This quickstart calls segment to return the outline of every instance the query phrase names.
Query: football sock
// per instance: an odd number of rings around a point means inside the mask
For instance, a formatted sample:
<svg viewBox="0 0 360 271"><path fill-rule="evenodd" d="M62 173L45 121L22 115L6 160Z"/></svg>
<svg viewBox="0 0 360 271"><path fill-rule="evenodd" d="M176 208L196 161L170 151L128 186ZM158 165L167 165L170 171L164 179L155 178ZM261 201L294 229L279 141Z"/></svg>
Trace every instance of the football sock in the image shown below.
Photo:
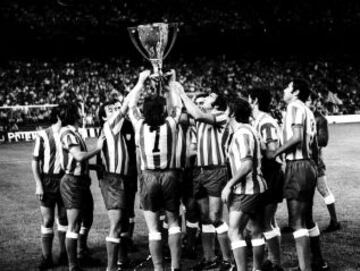
<svg viewBox="0 0 360 271"><path fill-rule="evenodd" d="M253 255L253 269L257 270L261 270L264 261L265 251L265 241L263 238L259 238L257 239L253 239L251 240Z"/></svg>
<svg viewBox="0 0 360 271"><path fill-rule="evenodd" d="M134 230L135 224L135 219L133 218L129 218L129 236L131 240L133 237Z"/></svg>
<svg viewBox="0 0 360 271"><path fill-rule="evenodd" d="M111 271L116 270L117 270L117 264L118 252L120 240L119 238L106 237L107 258L107 270Z"/></svg>
<svg viewBox="0 0 360 271"><path fill-rule="evenodd" d="M268 258L272 263L277 265L281 265L281 243L280 239L281 235L280 231L276 228L272 230L267 232L264 232L264 237L265 237L268 248Z"/></svg>
<svg viewBox="0 0 360 271"><path fill-rule="evenodd" d="M214 259L215 257L215 232L216 234L215 227L211 224L203 224L202 227L202 231L201 235L202 241L203 250L204 258L205 260L210 261Z"/></svg>
<svg viewBox="0 0 360 271"><path fill-rule="evenodd" d="M237 271L246 271L247 269L247 252L246 254L247 245L245 240L239 240L231 242L231 248L233 252L235 261L237 267Z"/></svg>
<svg viewBox="0 0 360 271"><path fill-rule="evenodd" d="M52 257L52 248L53 236L54 236L52 228L47 228L43 226L41 226L41 233L42 249L42 253L44 258L49 259Z"/></svg>
<svg viewBox="0 0 360 271"><path fill-rule="evenodd" d="M89 231L90 230L84 227L81 227L79 234L78 243L79 249L79 253L82 257L83 255L81 254L88 250L87 244L87 240Z"/></svg>
<svg viewBox="0 0 360 271"><path fill-rule="evenodd" d="M173 227L169 228L168 235L168 244L170 249L171 257L171 267L172 269L176 269L180 268L181 254L181 228L178 226Z"/></svg>
<svg viewBox="0 0 360 271"><path fill-rule="evenodd" d="M128 238L128 233L121 233L120 243L118 253L118 260L119 262L123 262L127 261L128 257L127 258L128 250L128 245L130 241L129 236Z"/></svg>
<svg viewBox="0 0 360 271"><path fill-rule="evenodd" d="M75 270L78 268L77 249L77 241L79 237L79 234L72 232L68 231L66 234L66 247L68 258L69 265L69 269L70 271Z"/></svg>
<svg viewBox="0 0 360 271"><path fill-rule="evenodd" d="M296 248L300 269L303 271L311 270L311 264L310 259L311 255L310 246L309 233L307 229L299 229L294 232L293 235L295 239Z"/></svg>
<svg viewBox="0 0 360 271"><path fill-rule="evenodd" d="M159 232L150 232L149 235L149 249L151 254L154 267L154 270L158 271L162 271L163 269L163 265L162 246L162 242L161 233Z"/></svg>
<svg viewBox="0 0 360 271"><path fill-rule="evenodd" d="M60 255L66 253L66 248L65 243L66 233L68 229L68 226L65 226L58 223L58 228L57 226L58 231L58 235L59 245Z"/></svg>
<svg viewBox="0 0 360 271"><path fill-rule="evenodd" d="M223 258L224 261L231 262L231 254L232 256L230 242L228 235L228 225L224 222L223 222L217 227L216 228L217 238L219 243Z"/></svg>
<svg viewBox="0 0 360 271"><path fill-rule="evenodd" d="M199 228L199 224L198 222L192 223L188 221L186 221L186 235L187 243L190 248L195 248L196 244L196 238L197 232Z"/></svg>
<svg viewBox="0 0 360 271"><path fill-rule="evenodd" d="M311 229L309 229L310 244L311 252L313 257L313 261L319 263L323 264L323 259L321 251L320 236L320 232L317 224Z"/></svg>

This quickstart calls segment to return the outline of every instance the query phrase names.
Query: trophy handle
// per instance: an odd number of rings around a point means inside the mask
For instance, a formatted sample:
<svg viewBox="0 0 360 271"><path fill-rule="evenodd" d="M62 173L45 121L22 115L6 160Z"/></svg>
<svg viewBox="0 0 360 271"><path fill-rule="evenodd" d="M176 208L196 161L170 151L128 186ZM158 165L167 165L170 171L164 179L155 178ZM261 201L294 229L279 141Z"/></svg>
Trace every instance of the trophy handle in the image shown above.
<svg viewBox="0 0 360 271"><path fill-rule="evenodd" d="M164 56L163 59L165 59L167 57L175 43L177 37L178 29L178 25L179 24L175 23L173 25L175 29L174 31L175 31L172 37L172 39L167 51Z"/></svg>
<svg viewBox="0 0 360 271"><path fill-rule="evenodd" d="M133 33L137 31L137 27L128 27L128 30L130 38L135 47L145 59L150 60L150 59L143 51L140 47L139 44L133 34Z"/></svg>

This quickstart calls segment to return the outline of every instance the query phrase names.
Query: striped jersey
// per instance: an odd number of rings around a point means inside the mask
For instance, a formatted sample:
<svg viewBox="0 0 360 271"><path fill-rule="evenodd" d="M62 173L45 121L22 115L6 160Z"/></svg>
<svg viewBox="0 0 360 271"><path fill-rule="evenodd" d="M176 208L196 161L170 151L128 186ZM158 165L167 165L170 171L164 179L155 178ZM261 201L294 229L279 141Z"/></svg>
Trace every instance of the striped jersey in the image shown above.
<svg viewBox="0 0 360 271"><path fill-rule="evenodd" d="M61 166L65 173L70 175L77 176L88 176L89 172L89 164L87 159L81 162L76 161L72 154L70 153L70 149L75 146L79 147L80 151L84 152L88 151L84 140L81 135L74 126L69 125L64 127L60 131L60 140L62 148L61 157Z"/></svg>
<svg viewBox="0 0 360 271"><path fill-rule="evenodd" d="M225 131L225 127L227 122L228 116L223 112L219 111L213 114L214 118L214 124L210 124L200 121L195 122L196 131L197 153L197 158L196 160L197 166L220 166L225 165L226 160L225 157L224 146L223 144L227 134Z"/></svg>
<svg viewBox="0 0 360 271"><path fill-rule="evenodd" d="M176 120L172 117L167 117L164 124L153 130L144 120L137 110L138 109L130 109L129 115L135 129L136 143L139 148L141 164L141 170L170 169L175 167L175 157L177 138L177 134L178 126Z"/></svg>
<svg viewBox="0 0 360 271"><path fill-rule="evenodd" d="M193 151L194 146L195 144L195 149L197 145L196 138L197 140L196 132L196 128L194 125L190 125L187 130L186 133L186 163L185 167L188 168L190 168L196 165L196 155L191 155Z"/></svg>
<svg viewBox="0 0 360 271"><path fill-rule="evenodd" d="M103 126L102 133L105 137L105 141L102 149L99 154L101 158L101 163L104 168L106 172L111 173L123 175L128 175L129 169L129 155L125 136L129 135L123 135L121 132L125 119L121 113L116 116L116 118L112 118L105 122Z"/></svg>
<svg viewBox="0 0 360 271"><path fill-rule="evenodd" d="M59 131L54 124L52 126L46 129L39 131L36 136L35 141L35 145L33 155L33 159L41 162L41 172L44 174L56 175L62 173L61 166L61 147Z"/></svg>
<svg viewBox="0 0 360 271"><path fill-rule="evenodd" d="M291 149L287 151L286 156L286 160L294 160L311 159L312 155L312 147L316 133L316 124L314 116L310 109L300 100L297 100L288 104L284 120L284 142L288 141L293 135L293 127L303 127L303 140Z"/></svg>
<svg viewBox="0 0 360 271"><path fill-rule="evenodd" d="M252 159L252 169L234 188L234 194L245 194L250 195L259 193L263 193L267 188L266 183L262 175L261 168L261 161L260 144L258 138L254 129L248 124L243 124L237 123L234 128L234 132L228 146L228 157L232 174L232 176L235 176L242 166L245 160Z"/></svg>
<svg viewBox="0 0 360 271"><path fill-rule="evenodd" d="M276 148L278 148L283 145L283 136L282 131L276 120L269 114L264 112L260 112L260 113L253 123L253 126L259 137L260 146L262 154L266 153L267 145L268 143L273 142L276 144ZM277 162L282 163L282 157L278 156L276 159Z"/></svg>

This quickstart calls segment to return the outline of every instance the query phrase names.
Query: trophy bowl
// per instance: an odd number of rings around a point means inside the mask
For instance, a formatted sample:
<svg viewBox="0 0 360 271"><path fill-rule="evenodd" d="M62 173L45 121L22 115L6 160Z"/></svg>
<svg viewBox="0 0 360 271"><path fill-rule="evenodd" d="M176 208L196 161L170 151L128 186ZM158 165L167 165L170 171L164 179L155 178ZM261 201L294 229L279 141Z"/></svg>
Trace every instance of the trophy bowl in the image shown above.
<svg viewBox="0 0 360 271"><path fill-rule="evenodd" d="M162 88L162 84L165 79L166 75L163 74L163 60L167 57L174 45L177 36L178 28L178 23L153 23L151 24L141 25L134 27L129 27L128 30L131 39L134 45L143 57L150 61L152 65L153 69L153 73L150 78L160 82L159 86L160 90Z"/></svg>

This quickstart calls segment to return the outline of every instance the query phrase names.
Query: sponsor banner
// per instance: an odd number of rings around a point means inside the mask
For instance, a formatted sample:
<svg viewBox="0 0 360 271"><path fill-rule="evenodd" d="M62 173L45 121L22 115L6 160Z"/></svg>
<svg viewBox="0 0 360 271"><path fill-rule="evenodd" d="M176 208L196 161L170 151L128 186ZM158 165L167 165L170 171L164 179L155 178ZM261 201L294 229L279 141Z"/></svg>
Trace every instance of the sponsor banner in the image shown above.
<svg viewBox="0 0 360 271"><path fill-rule="evenodd" d="M17 132L12 132L4 133L0 134L0 143L4 143L25 142L30 142L35 140L35 138L37 131L19 131ZM80 128L79 131L84 138L93 138L98 137L100 129L101 128Z"/></svg>
<svg viewBox="0 0 360 271"><path fill-rule="evenodd" d="M350 115L338 115L328 116L326 117L328 121L329 124L333 124L348 123L359 123L360 121L360 115L358 114L354 114Z"/></svg>

